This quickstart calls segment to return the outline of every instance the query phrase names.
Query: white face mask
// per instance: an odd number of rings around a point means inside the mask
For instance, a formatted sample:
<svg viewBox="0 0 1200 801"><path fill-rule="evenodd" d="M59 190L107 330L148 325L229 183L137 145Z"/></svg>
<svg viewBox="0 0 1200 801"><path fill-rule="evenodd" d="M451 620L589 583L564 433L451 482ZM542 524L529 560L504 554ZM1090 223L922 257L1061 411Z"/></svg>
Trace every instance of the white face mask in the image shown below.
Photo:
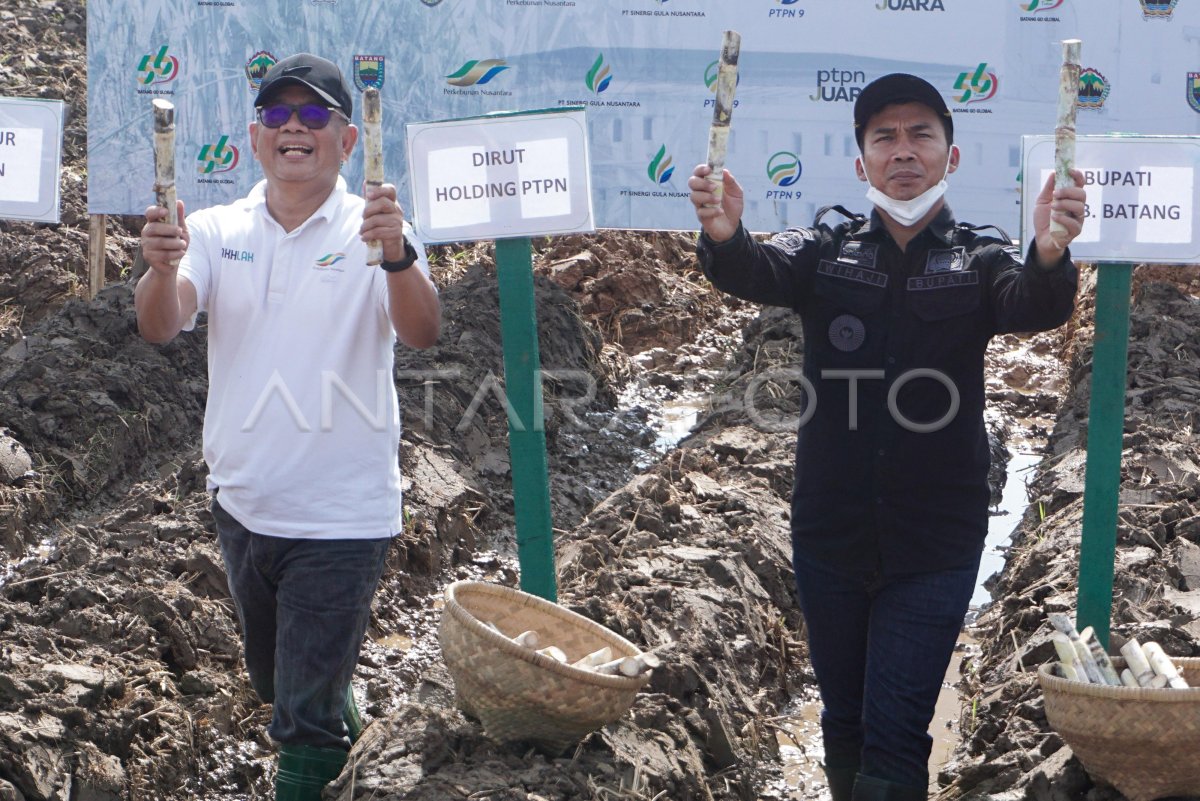
<svg viewBox="0 0 1200 801"><path fill-rule="evenodd" d="M866 198L873 204L903 226L912 226L921 220L943 196L947 188L945 177L949 170L950 158L948 153L947 165L942 178L939 182L911 200L899 200L892 198L868 183Z"/></svg>

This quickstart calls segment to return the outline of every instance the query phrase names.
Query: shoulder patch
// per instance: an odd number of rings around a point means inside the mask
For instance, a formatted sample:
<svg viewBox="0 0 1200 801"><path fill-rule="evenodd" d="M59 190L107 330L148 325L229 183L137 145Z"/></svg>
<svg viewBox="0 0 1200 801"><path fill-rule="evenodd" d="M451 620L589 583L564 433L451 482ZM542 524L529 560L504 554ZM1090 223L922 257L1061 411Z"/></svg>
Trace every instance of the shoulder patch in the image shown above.
<svg viewBox="0 0 1200 801"><path fill-rule="evenodd" d="M794 255L805 247L806 242L815 241L815 236L809 231L805 229L788 229L773 237L770 242L790 255Z"/></svg>

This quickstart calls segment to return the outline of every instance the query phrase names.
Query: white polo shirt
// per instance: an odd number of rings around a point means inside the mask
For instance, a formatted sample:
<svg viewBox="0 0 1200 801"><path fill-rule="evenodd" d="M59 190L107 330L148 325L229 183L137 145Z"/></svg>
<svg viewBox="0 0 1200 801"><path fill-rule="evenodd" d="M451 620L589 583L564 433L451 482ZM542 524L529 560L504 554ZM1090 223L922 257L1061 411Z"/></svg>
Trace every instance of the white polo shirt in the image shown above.
<svg viewBox="0 0 1200 801"><path fill-rule="evenodd" d="M208 391L202 447L209 469L208 488L218 489L221 506L254 533L293 538L384 538L402 529L399 459L400 419L393 375L394 334L388 315L386 273L366 264L366 246L359 236L365 200L348 192L341 177L325 203L300 227L288 233L267 213L265 180L235 203L197 211L186 218L191 240L178 272L195 286L199 310L208 311ZM428 275L429 267L421 244L405 230L419 256L418 267Z"/></svg>

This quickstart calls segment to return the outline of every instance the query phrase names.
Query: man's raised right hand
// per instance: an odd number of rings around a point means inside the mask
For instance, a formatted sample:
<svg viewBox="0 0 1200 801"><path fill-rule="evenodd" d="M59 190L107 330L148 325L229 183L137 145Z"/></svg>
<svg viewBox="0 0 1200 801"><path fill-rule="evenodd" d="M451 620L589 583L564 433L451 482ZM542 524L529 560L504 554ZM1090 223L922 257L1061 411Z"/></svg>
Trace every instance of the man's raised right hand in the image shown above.
<svg viewBox="0 0 1200 801"><path fill-rule="evenodd" d="M190 240L185 220L184 204L182 200L177 200L178 226L172 226L167 221L167 209L161 206L152 206L147 208L145 214L146 222L141 233L141 243L143 259L150 268L160 273L173 274L187 249Z"/></svg>
<svg viewBox="0 0 1200 801"><path fill-rule="evenodd" d="M706 164L701 164L696 167L688 181L688 186L691 191L690 199L694 207L697 218L708 237L715 242L728 241L737 232L744 209L744 195L742 187L728 170L723 170L723 196L719 204L713 191L715 183L711 176L712 169Z"/></svg>

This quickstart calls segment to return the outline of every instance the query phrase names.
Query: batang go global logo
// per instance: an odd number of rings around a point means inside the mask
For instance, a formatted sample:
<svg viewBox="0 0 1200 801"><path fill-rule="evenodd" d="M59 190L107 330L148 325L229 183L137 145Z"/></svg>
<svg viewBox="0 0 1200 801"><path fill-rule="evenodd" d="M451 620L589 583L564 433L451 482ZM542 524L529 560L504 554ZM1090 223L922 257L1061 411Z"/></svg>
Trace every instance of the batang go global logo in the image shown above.
<svg viewBox="0 0 1200 801"><path fill-rule="evenodd" d="M667 152L665 145L662 145L648 166L647 172L650 179L656 184L660 185L669 181L673 173L672 158Z"/></svg>
<svg viewBox="0 0 1200 801"><path fill-rule="evenodd" d="M982 62L975 70L960 73L954 85L958 93L954 96L954 100L959 103L974 103L986 101L995 96L998 88L998 79L995 73L987 71L987 62Z"/></svg>
<svg viewBox="0 0 1200 801"><path fill-rule="evenodd" d="M336 264L345 258L345 253L341 252L331 252L323 256L316 260L315 266L322 268L329 268Z"/></svg>
<svg viewBox="0 0 1200 801"><path fill-rule="evenodd" d="M231 171L237 166L239 159L239 153L236 147L228 143L229 135L222 135L216 144L206 144L200 149L198 157L198 173L206 175Z"/></svg>
<svg viewBox="0 0 1200 801"><path fill-rule="evenodd" d="M509 68L503 59L487 59L483 60L470 60L466 62L455 72L445 77L450 85L461 87L486 84L502 72Z"/></svg>
<svg viewBox="0 0 1200 801"><path fill-rule="evenodd" d="M168 45L163 45L156 53L143 55L138 64L139 82L144 85L164 83L174 80L177 76L179 71L179 63L177 58L168 54Z"/></svg>
<svg viewBox="0 0 1200 801"><path fill-rule="evenodd" d="M788 151L781 151L772 155L768 161L766 169L767 175L774 184L781 187L790 187L798 181L802 172L801 162L797 155Z"/></svg>
<svg viewBox="0 0 1200 801"><path fill-rule="evenodd" d="M611 72L608 66L604 61L603 54L599 54L596 60L586 75L585 82L588 89L597 95L605 91L610 85L612 78Z"/></svg>
<svg viewBox="0 0 1200 801"><path fill-rule="evenodd" d="M1019 4L1022 11L1033 13L1045 12L1060 7L1066 0L1023 0Z"/></svg>

